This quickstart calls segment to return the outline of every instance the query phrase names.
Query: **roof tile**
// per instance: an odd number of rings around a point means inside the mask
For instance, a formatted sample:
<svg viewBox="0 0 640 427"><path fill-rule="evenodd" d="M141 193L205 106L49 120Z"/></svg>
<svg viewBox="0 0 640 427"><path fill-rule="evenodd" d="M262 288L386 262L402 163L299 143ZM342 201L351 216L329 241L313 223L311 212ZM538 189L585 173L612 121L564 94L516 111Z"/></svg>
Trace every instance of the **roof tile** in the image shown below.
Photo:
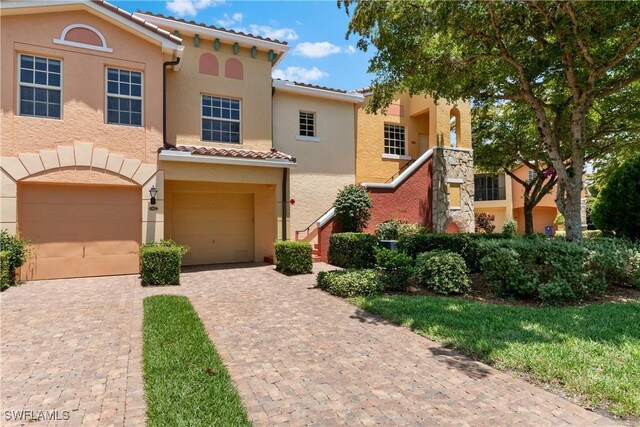
<svg viewBox="0 0 640 427"><path fill-rule="evenodd" d="M278 151L274 149L270 151L261 151L238 149L232 149L209 147L183 146L175 146L177 147L165 148L164 150L168 151L187 152L196 155L242 158L246 159L269 160L277 159L278 160L286 160L292 162L296 162L295 158L287 154Z"/></svg>

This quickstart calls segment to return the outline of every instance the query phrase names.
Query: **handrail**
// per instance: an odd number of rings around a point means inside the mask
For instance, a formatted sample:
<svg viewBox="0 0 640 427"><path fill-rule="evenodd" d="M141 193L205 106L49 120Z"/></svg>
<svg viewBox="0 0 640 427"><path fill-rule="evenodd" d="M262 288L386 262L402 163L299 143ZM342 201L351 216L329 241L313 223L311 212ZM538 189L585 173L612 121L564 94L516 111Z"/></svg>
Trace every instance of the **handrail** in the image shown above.
<svg viewBox="0 0 640 427"><path fill-rule="evenodd" d="M390 183L398 176L408 167L416 161L416 159L412 159L406 162L397 172L384 182L387 184Z"/></svg>
<svg viewBox="0 0 640 427"><path fill-rule="evenodd" d="M311 228L312 227L316 224L326 215L332 210L334 209L333 206L332 206L310 224L307 228L300 230L295 231L296 239L297 240L300 233L304 232L308 233L306 234L308 235Z"/></svg>

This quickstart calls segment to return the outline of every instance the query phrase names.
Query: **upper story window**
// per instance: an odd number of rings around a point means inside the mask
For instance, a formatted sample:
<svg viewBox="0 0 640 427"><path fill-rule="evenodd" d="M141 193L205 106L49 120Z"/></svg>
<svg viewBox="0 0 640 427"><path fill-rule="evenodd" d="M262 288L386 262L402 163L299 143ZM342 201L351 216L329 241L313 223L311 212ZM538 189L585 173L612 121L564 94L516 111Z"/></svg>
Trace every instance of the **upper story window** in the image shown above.
<svg viewBox="0 0 640 427"><path fill-rule="evenodd" d="M397 125L389 124L384 124L384 154L396 155L405 156L405 127Z"/></svg>
<svg viewBox="0 0 640 427"><path fill-rule="evenodd" d="M536 171L530 169L528 172L528 182L530 182L534 181L537 176L537 175Z"/></svg>
<svg viewBox="0 0 640 427"><path fill-rule="evenodd" d="M299 114L299 135L306 137L316 137L315 113L300 111Z"/></svg>
<svg viewBox="0 0 640 427"><path fill-rule="evenodd" d="M111 68L110 66L107 70L106 82L107 100L107 123L112 124L116 124L138 126L142 126L142 112L143 106L142 95L142 72Z"/></svg>
<svg viewBox="0 0 640 427"><path fill-rule="evenodd" d="M19 93L18 114L24 116L30 116L61 119L62 60L23 54L19 54L19 61L20 68L19 79Z"/></svg>
<svg viewBox="0 0 640 427"><path fill-rule="evenodd" d="M240 126L241 122L240 115L240 100L206 95L202 95L202 115L201 119L202 123L202 140L206 141L232 143L240 143Z"/></svg>
<svg viewBox="0 0 640 427"><path fill-rule="evenodd" d="M494 175L476 174L474 178L475 191L474 196L474 201L482 201L505 200L506 196L504 180L504 174Z"/></svg>

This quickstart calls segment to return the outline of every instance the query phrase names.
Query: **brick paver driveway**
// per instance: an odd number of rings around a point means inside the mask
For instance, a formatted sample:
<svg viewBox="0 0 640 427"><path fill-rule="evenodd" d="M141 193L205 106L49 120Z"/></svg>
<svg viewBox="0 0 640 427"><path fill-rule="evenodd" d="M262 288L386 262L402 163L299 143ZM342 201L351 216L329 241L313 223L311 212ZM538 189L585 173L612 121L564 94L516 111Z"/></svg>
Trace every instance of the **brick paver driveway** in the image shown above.
<svg viewBox="0 0 640 427"><path fill-rule="evenodd" d="M145 408L141 372L141 349L142 299L150 294L171 293L187 295L198 312L210 336L225 361L255 425L539 425L611 425L615 422L583 409L562 398L485 365L473 361L404 329L387 323L314 288L314 275L286 277L263 265L224 268L183 273L183 286L167 288L142 288L135 276L31 282L0 295L2 376L0 384L3 423L7 421L6 410L57 410L61 418L68 411L68 420L54 423L72 425L143 425Z"/></svg>

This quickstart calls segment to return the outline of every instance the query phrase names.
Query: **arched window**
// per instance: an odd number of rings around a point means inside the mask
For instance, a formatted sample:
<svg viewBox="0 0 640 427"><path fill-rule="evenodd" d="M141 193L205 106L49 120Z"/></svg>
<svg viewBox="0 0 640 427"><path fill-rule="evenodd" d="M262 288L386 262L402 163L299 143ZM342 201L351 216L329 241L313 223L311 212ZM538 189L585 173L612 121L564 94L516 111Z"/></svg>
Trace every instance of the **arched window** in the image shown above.
<svg viewBox="0 0 640 427"><path fill-rule="evenodd" d="M225 77L233 79L243 80L243 65L238 59L234 58L229 58L225 63Z"/></svg>
<svg viewBox="0 0 640 427"><path fill-rule="evenodd" d="M59 39L54 39L53 43L88 49L97 50L105 52L113 52L113 49L108 47L106 40L102 33L94 27L83 24L70 24L63 30Z"/></svg>
<svg viewBox="0 0 640 427"><path fill-rule="evenodd" d="M453 108L450 112L450 147L457 147L460 139L460 114L458 108Z"/></svg>
<svg viewBox="0 0 640 427"><path fill-rule="evenodd" d="M208 53L204 53L200 56L199 63L199 73L204 74L215 76L219 76L219 70L218 61L215 55Z"/></svg>

